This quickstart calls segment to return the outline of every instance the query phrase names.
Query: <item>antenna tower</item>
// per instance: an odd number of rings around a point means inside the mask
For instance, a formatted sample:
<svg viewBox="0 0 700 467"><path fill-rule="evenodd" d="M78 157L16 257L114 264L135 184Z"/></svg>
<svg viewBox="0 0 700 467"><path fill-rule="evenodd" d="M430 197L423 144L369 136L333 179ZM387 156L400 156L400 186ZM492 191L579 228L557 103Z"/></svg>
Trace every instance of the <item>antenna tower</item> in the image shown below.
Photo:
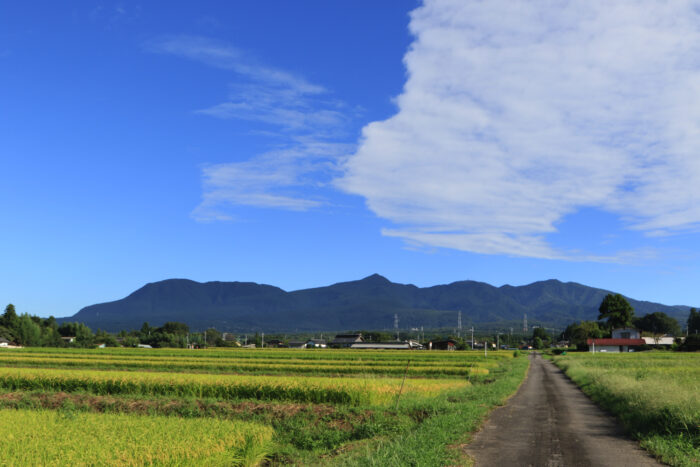
<svg viewBox="0 0 700 467"><path fill-rule="evenodd" d="M523 320L523 330L526 334L528 330L527 318L527 315L525 312Z"/></svg>
<svg viewBox="0 0 700 467"><path fill-rule="evenodd" d="M458 336L461 340L462 324L462 313L460 310L458 313Z"/></svg>

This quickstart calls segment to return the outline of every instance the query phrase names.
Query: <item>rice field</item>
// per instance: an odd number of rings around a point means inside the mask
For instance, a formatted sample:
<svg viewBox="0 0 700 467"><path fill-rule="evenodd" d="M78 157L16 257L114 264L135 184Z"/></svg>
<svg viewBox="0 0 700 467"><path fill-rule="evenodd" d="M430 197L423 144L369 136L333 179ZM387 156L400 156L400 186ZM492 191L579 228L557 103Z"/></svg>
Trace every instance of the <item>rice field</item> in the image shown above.
<svg viewBox="0 0 700 467"><path fill-rule="evenodd" d="M596 402L618 417L632 435L639 439L643 447L660 456L663 461L671 465L684 466L700 466L700 353L662 352L641 352L637 353L605 354L577 353L553 357L553 361Z"/></svg>
<svg viewBox="0 0 700 467"><path fill-rule="evenodd" d="M457 460L461 454L448 446L476 428L485 413L515 391L527 371L528 361L509 352L491 352L486 359L480 352L253 349L64 349L28 348L0 350L0 407L4 422L0 439L3 462L21 465L315 465L404 465L407 459L421 459L420 465L439 465Z"/></svg>

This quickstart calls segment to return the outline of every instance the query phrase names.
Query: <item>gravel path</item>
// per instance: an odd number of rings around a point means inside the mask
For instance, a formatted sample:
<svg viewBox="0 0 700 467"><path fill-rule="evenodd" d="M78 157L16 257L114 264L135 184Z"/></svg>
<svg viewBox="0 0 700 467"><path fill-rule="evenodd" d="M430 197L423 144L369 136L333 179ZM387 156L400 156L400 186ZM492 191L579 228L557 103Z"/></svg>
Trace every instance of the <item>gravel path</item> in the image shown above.
<svg viewBox="0 0 700 467"><path fill-rule="evenodd" d="M526 380L516 394L508 402L506 406L496 409L485 423L483 428L466 448L466 452L475 459L475 466L493 467L522 466L546 467L571 466L624 467L662 466L629 439L615 419L602 411L552 363L536 355L531 355L531 366Z"/></svg>

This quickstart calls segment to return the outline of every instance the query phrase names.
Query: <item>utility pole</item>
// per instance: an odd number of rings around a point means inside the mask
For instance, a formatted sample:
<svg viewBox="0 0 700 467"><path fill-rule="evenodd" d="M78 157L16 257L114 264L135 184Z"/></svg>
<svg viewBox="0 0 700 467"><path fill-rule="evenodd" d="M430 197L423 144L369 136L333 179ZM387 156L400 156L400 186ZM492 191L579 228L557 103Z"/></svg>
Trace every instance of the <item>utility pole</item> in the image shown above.
<svg viewBox="0 0 700 467"><path fill-rule="evenodd" d="M470 330L471 330L471 347L473 351L474 349L474 327L472 326Z"/></svg>
<svg viewBox="0 0 700 467"><path fill-rule="evenodd" d="M396 334L396 340L399 341L399 321L398 314L395 313L394 316L394 327Z"/></svg>
<svg viewBox="0 0 700 467"><path fill-rule="evenodd" d="M262 332L261 337L261 348L264 348L264 332Z"/></svg>
<svg viewBox="0 0 700 467"><path fill-rule="evenodd" d="M523 322L523 330L526 334L528 331L527 316L526 312L524 315Z"/></svg>
<svg viewBox="0 0 700 467"><path fill-rule="evenodd" d="M458 338L461 339L462 325L462 313L460 310L458 313Z"/></svg>

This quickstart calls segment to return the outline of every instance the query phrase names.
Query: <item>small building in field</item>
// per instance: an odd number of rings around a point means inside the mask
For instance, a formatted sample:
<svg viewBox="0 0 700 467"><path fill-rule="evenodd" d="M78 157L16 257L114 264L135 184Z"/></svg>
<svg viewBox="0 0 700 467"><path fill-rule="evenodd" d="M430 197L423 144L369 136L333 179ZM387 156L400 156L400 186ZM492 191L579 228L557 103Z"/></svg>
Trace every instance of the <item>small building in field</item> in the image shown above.
<svg viewBox="0 0 700 467"><path fill-rule="evenodd" d="M61 339L62 339L64 343L69 344L74 343L76 338L75 336L62 336Z"/></svg>
<svg viewBox="0 0 700 467"><path fill-rule="evenodd" d="M355 343L350 346L351 349L360 349L383 350L418 350L424 347L416 341L410 340L402 342L398 341L388 342L359 342Z"/></svg>
<svg viewBox="0 0 700 467"><path fill-rule="evenodd" d="M301 349L306 348L307 342L305 341L289 341L288 346L290 348L297 349Z"/></svg>
<svg viewBox="0 0 700 467"><path fill-rule="evenodd" d="M231 333L226 332L222 333L222 340L224 340L226 342L235 342L237 341L237 337L236 335L232 333Z"/></svg>
<svg viewBox="0 0 700 467"><path fill-rule="evenodd" d="M0 347L7 347L12 344L10 342L10 341L4 338L0 337Z"/></svg>
<svg viewBox="0 0 700 467"><path fill-rule="evenodd" d="M353 344L358 343L364 342L361 332L357 334L340 334L336 335L334 339L328 344L330 347L339 348L350 348Z"/></svg>
<svg viewBox="0 0 700 467"><path fill-rule="evenodd" d="M309 348L325 348L327 347L327 343L325 339L309 339L306 343L306 347Z"/></svg>
<svg viewBox="0 0 700 467"><path fill-rule="evenodd" d="M265 342L265 346L268 347L275 348L284 347L284 344L281 340L277 339L271 339L266 341Z"/></svg>
<svg viewBox="0 0 700 467"><path fill-rule="evenodd" d="M665 336L655 337L642 337L646 344L654 346L654 345L661 346L669 346L673 345L675 341L675 337L666 335Z"/></svg>
<svg viewBox="0 0 700 467"><path fill-rule="evenodd" d="M428 346L429 350L445 350L452 351L456 350L456 346L457 342L452 339L447 339L445 340L433 341L429 342Z"/></svg>

